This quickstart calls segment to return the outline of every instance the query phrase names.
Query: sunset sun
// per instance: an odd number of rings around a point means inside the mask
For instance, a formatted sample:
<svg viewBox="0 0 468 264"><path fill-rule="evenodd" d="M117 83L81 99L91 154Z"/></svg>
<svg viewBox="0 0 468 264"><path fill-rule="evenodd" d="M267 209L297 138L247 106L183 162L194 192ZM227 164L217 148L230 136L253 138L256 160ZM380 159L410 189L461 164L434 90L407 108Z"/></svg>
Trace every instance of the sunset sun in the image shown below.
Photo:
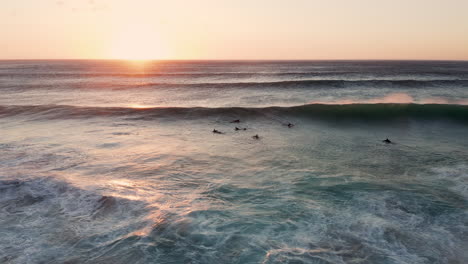
<svg viewBox="0 0 468 264"><path fill-rule="evenodd" d="M164 58L168 56L168 50L163 44L163 42L159 36L157 31L153 28L144 24L135 24L130 26L126 26L120 29L115 35L114 39L111 44L110 51L110 57L114 59L135 60L152 60Z"/></svg>

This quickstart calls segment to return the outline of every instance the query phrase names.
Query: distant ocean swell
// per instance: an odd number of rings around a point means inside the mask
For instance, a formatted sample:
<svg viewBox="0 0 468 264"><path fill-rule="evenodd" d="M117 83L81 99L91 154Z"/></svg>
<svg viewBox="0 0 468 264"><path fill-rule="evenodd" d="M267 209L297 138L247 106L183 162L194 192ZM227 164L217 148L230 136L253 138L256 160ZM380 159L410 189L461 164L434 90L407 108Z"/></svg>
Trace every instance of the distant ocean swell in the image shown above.
<svg viewBox="0 0 468 264"><path fill-rule="evenodd" d="M234 78L239 77L262 76L336 76L342 76L348 74L359 74L359 72L353 71L309 72L255 72L182 72L145 72L141 73L113 72L99 72L95 73L91 72L80 73L70 72L59 72L51 73L45 72L33 73L11 72L0 72L0 77L5 77L14 78L18 77L25 78L71 78L94 77L111 77L134 78L159 77L188 77L193 78L202 77L209 77L213 76Z"/></svg>
<svg viewBox="0 0 468 264"><path fill-rule="evenodd" d="M306 76L310 77L329 76L339 76L344 77L349 76L362 75L362 71L289 71L263 72L259 71L255 72L243 72L245 71L227 72L218 71L206 72L180 71L148 72L129 73L129 72L47 72L23 72L19 71L3 72L0 69L0 77L15 78L72 78L95 77L111 77L134 78L157 77L188 77L192 78L217 76L215 77L227 77L231 78L257 76L281 76L285 77ZM453 78L453 74L458 74L458 76L468 77L468 71L451 71L450 74L441 71L409 72L406 71L399 74L413 74L421 77L441 76ZM378 76L395 76L385 72L381 72Z"/></svg>
<svg viewBox="0 0 468 264"><path fill-rule="evenodd" d="M463 88L468 87L468 80L447 80L439 79L437 80L298 80L276 81L254 82L207 82L203 83L171 82L119 82L114 81L110 83L96 81L88 82L74 82L64 83L60 85L52 84L19 84L3 85L1 89L42 89L46 88L75 89L123 89L146 88L198 88L217 88L221 89L226 88L278 88L282 89L293 88L302 88L306 89L317 88L348 88L352 87L373 88L421 88L459 87Z"/></svg>
<svg viewBox="0 0 468 264"><path fill-rule="evenodd" d="M393 104L383 103L373 104L368 103L364 104L312 104L289 107L273 107L255 108L233 107L214 108L196 107L151 107L145 108L123 107L88 107L61 105L22 105L0 106L0 117L27 116L36 119L64 119L101 117L122 116L129 116L139 119L166 118L182 118L186 117L195 118L201 118L213 116L233 116L247 118L252 117L267 116L272 114L293 116L298 118L339 119L385 120L403 118L429 119L446 119L463 122L468 122L468 105L440 104Z"/></svg>

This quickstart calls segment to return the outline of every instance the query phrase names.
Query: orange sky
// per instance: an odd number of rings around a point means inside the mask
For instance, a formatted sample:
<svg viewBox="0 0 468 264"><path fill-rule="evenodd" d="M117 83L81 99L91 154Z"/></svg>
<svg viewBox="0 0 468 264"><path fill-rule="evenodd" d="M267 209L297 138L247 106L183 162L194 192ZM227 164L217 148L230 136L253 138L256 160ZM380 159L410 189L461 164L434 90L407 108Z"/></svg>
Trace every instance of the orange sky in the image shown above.
<svg viewBox="0 0 468 264"><path fill-rule="evenodd" d="M468 0L395 0L391 1L371 0L196 0L3 0L0 10L0 59L305 59L429 59L468 60Z"/></svg>

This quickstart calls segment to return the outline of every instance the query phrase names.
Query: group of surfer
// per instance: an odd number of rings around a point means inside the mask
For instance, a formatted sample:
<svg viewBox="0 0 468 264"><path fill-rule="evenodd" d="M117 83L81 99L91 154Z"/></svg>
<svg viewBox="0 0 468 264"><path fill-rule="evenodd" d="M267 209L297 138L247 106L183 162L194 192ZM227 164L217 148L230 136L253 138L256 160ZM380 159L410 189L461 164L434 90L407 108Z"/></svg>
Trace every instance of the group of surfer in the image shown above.
<svg viewBox="0 0 468 264"><path fill-rule="evenodd" d="M240 128L236 126L234 129L236 131L245 131L248 129L244 127L242 128ZM212 132L216 134L225 134L225 133L220 131L214 128ZM294 127L294 124L288 122L288 123L284 125L290 128ZM229 123L239 123L241 122L240 119L235 119L237 120L233 120ZM253 139L260 139L260 137L257 133L256 135L252 136Z"/></svg>
<svg viewBox="0 0 468 264"><path fill-rule="evenodd" d="M214 128L212 132L216 134L225 134L225 133L220 131ZM237 131L245 131L248 129L246 128L240 128L236 126L234 130ZM381 141L385 143L388 144L392 144L393 142L387 138L384 140ZM294 124L288 122L288 123L284 125L290 128L294 127ZM237 119L230 122L231 123L239 123L241 122L240 119ZM257 133L256 135L252 136L253 139L260 139L260 137Z"/></svg>

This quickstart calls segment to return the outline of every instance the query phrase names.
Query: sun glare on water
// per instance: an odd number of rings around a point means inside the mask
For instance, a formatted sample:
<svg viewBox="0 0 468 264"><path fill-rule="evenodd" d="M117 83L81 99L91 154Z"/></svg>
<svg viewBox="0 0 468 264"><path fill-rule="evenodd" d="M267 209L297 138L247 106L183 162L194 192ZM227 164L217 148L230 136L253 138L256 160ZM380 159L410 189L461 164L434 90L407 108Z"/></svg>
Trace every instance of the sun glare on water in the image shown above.
<svg viewBox="0 0 468 264"><path fill-rule="evenodd" d="M152 108L155 106L140 104L132 104L128 105L129 108L138 109L147 109Z"/></svg>

